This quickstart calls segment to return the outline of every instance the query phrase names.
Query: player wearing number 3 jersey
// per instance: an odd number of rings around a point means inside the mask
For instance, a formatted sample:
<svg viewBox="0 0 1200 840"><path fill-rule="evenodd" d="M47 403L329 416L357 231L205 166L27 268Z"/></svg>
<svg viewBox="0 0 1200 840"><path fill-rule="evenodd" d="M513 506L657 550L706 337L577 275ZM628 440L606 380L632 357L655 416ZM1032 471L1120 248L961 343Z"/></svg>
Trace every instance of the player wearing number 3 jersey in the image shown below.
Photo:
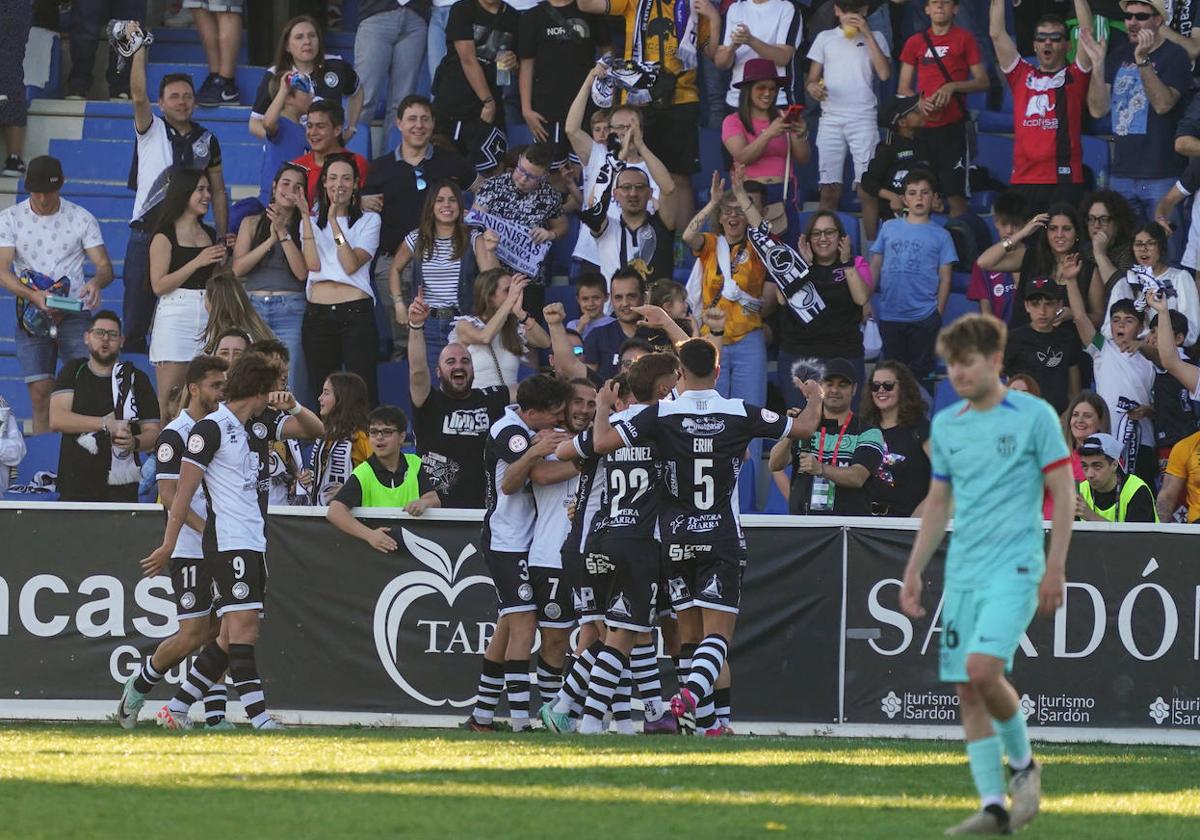
<svg viewBox="0 0 1200 840"><path fill-rule="evenodd" d="M720 371L717 348L705 339L690 339L679 346L681 373L678 396L612 425L602 411L597 413L595 451L607 454L621 448L657 445L664 467L665 494L659 520L662 540L674 561L667 575L672 601L677 611L680 640L685 644L697 644L688 680L672 703L672 709L685 723L709 731L716 724L711 692L725 661L739 607L746 546L738 518L735 491L745 449L753 438L808 437L815 431L821 412L820 387L816 382L804 383L810 406L795 420L737 399L724 399L713 389Z"/></svg>
<svg viewBox="0 0 1200 840"><path fill-rule="evenodd" d="M951 382L963 400L941 411L932 423L932 477L921 525L904 576L900 606L910 617L921 618L922 573L943 537L954 499L955 523L946 560L940 660L941 679L956 683L971 772L981 798L981 810L945 832L949 835L1006 834L1032 821L1040 806L1040 765L1034 761L1016 691L1005 677L1024 631L1037 610L1051 615L1064 601L1066 557L1074 508L1073 476L1059 421L1048 402L1004 387L1000 379L1006 333L1004 324L991 316L973 315L957 321L938 336L938 351L947 361ZM1054 517L1048 556L1045 551L1041 515L1044 489L1054 498ZM1010 770L1011 812L1006 805L1001 753L1006 753Z"/></svg>

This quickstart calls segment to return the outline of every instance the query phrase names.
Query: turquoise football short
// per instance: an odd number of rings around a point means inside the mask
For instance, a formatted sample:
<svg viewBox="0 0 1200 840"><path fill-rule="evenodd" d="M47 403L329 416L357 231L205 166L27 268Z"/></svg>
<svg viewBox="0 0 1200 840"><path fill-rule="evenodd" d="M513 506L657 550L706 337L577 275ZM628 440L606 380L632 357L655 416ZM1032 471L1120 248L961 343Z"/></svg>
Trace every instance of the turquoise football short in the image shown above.
<svg viewBox="0 0 1200 840"><path fill-rule="evenodd" d="M968 683L967 660L970 654L984 654L1004 661L1006 671L1011 672L1014 656L1022 636L1037 610L1037 584L1015 585L1008 583L980 589L951 591L945 593L941 619L942 630L939 659L940 679L945 682Z"/></svg>

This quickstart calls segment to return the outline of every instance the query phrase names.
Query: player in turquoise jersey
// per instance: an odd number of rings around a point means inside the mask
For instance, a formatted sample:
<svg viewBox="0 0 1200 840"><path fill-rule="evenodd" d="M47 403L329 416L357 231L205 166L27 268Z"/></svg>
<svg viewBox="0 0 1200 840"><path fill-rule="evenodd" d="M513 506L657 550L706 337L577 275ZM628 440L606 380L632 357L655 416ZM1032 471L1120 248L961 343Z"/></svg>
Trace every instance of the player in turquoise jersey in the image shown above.
<svg viewBox="0 0 1200 840"><path fill-rule="evenodd" d="M1036 610L1048 616L1062 605L1065 588L1065 564L1074 510L1074 481L1059 421L1050 405L1038 398L1006 389L1000 379L1006 333L1004 324L990 315L968 315L940 333L937 350L947 361L950 380L962 400L938 413L931 426L932 476L921 525L904 575L900 607L914 619L926 615L921 603L922 573L943 538L953 504L955 523L946 562L940 658L940 679L956 684L972 776L981 798L981 810L946 831L947 835L1006 834L1030 822L1040 808L1041 766L1034 760L1017 693L1006 677L1021 638ZM1043 551L1042 498L1047 487L1055 504L1048 557ZM1011 813L1006 807L1002 754L1006 753L1010 772Z"/></svg>

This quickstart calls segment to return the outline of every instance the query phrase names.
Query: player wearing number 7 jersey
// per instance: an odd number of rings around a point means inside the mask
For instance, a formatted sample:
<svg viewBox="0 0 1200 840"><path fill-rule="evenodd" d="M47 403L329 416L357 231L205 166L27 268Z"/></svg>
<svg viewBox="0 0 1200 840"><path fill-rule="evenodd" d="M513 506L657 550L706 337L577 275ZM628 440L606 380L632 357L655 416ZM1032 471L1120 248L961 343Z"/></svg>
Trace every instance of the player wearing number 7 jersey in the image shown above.
<svg viewBox="0 0 1200 840"><path fill-rule="evenodd" d="M660 515L661 538L672 559L668 575L671 600L678 614L679 635L683 644L696 644L688 680L672 703L673 713L707 732L716 724L711 692L727 655L738 612L746 551L735 498L738 477L747 445L754 438L810 437L819 423L821 407L819 383L804 383L810 406L797 418L783 417L767 409L719 396L714 386L720 371L716 346L699 337L680 344L680 395L612 425L602 411L597 413L595 451L601 453L656 443L664 466L665 495Z"/></svg>
<svg viewBox="0 0 1200 840"><path fill-rule="evenodd" d="M1049 616L1064 602L1065 564L1075 507L1073 477L1058 418L1046 401L1004 388L1000 378L1006 334L1005 324L991 316L971 315L957 321L938 336L938 351L947 361L950 380L962 400L938 413L931 426L932 476L920 528L904 576L900 606L909 617L921 618L922 573L943 537L954 499L955 525L946 560L940 658L940 679L956 684L971 773L981 798L981 810L946 831L947 835L1006 834L1030 822L1040 806L1040 766L1034 761L1017 693L1006 677L1022 635L1037 609ZM1052 495L1054 511L1049 552L1045 554L1041 515L1044 489ZM1011 813L1006 807L1001 753L1007 753L1010 772Z"/></svg>

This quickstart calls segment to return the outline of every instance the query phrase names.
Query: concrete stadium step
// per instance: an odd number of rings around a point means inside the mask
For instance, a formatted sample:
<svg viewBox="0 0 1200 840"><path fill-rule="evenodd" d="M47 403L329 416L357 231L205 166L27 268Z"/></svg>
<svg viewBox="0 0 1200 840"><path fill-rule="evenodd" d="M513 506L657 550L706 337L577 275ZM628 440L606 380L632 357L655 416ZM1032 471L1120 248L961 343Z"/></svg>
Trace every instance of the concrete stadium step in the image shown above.
<svg viewBox="0 0 1200 840"><path fill-rule="evenodd" d="M50 143L50 154L61 160L65 172L73 173L74 177L96 181L108 178L127 176L132 159L133 145L128 141L87 139L83 140L71 140L53 139ZM223 172L227 184L252 185L258 183L261 166L261 145L247 143L222 145Z"/></svg>
<svg viewBox="0 0 1200 840"><path fill-rule="evenodd" d="M27 387L18 369L14 376L0 375L0 393L8 403L13 412L14 416L22 420L32 418L32 405Z"/></svg>
<svg viewBox="0 0 1200 840"><path fill-rule="evenodd" d="M198 33L195 29L177 29L158 26L153 32L155 40L150 49L152 62L206 63L207 61ZM244 38L238 54L238 65L249 64L247 49Z"/></svg>
<svg viewBox="0 0 1200 840"><path fill-rule="evenodd" d="M210 120L210 111L197 109L195 120L213 133L223 147L231 143L252 143L261 145L261 141L253 136L248 128L250 109L243 107L238 109L240 119L233 121L222 119ZM134 130L131 109L129 113L110 116L88 116L84 123L82 134L83 139L116 140L132 143L134 139Z"/></svg>

